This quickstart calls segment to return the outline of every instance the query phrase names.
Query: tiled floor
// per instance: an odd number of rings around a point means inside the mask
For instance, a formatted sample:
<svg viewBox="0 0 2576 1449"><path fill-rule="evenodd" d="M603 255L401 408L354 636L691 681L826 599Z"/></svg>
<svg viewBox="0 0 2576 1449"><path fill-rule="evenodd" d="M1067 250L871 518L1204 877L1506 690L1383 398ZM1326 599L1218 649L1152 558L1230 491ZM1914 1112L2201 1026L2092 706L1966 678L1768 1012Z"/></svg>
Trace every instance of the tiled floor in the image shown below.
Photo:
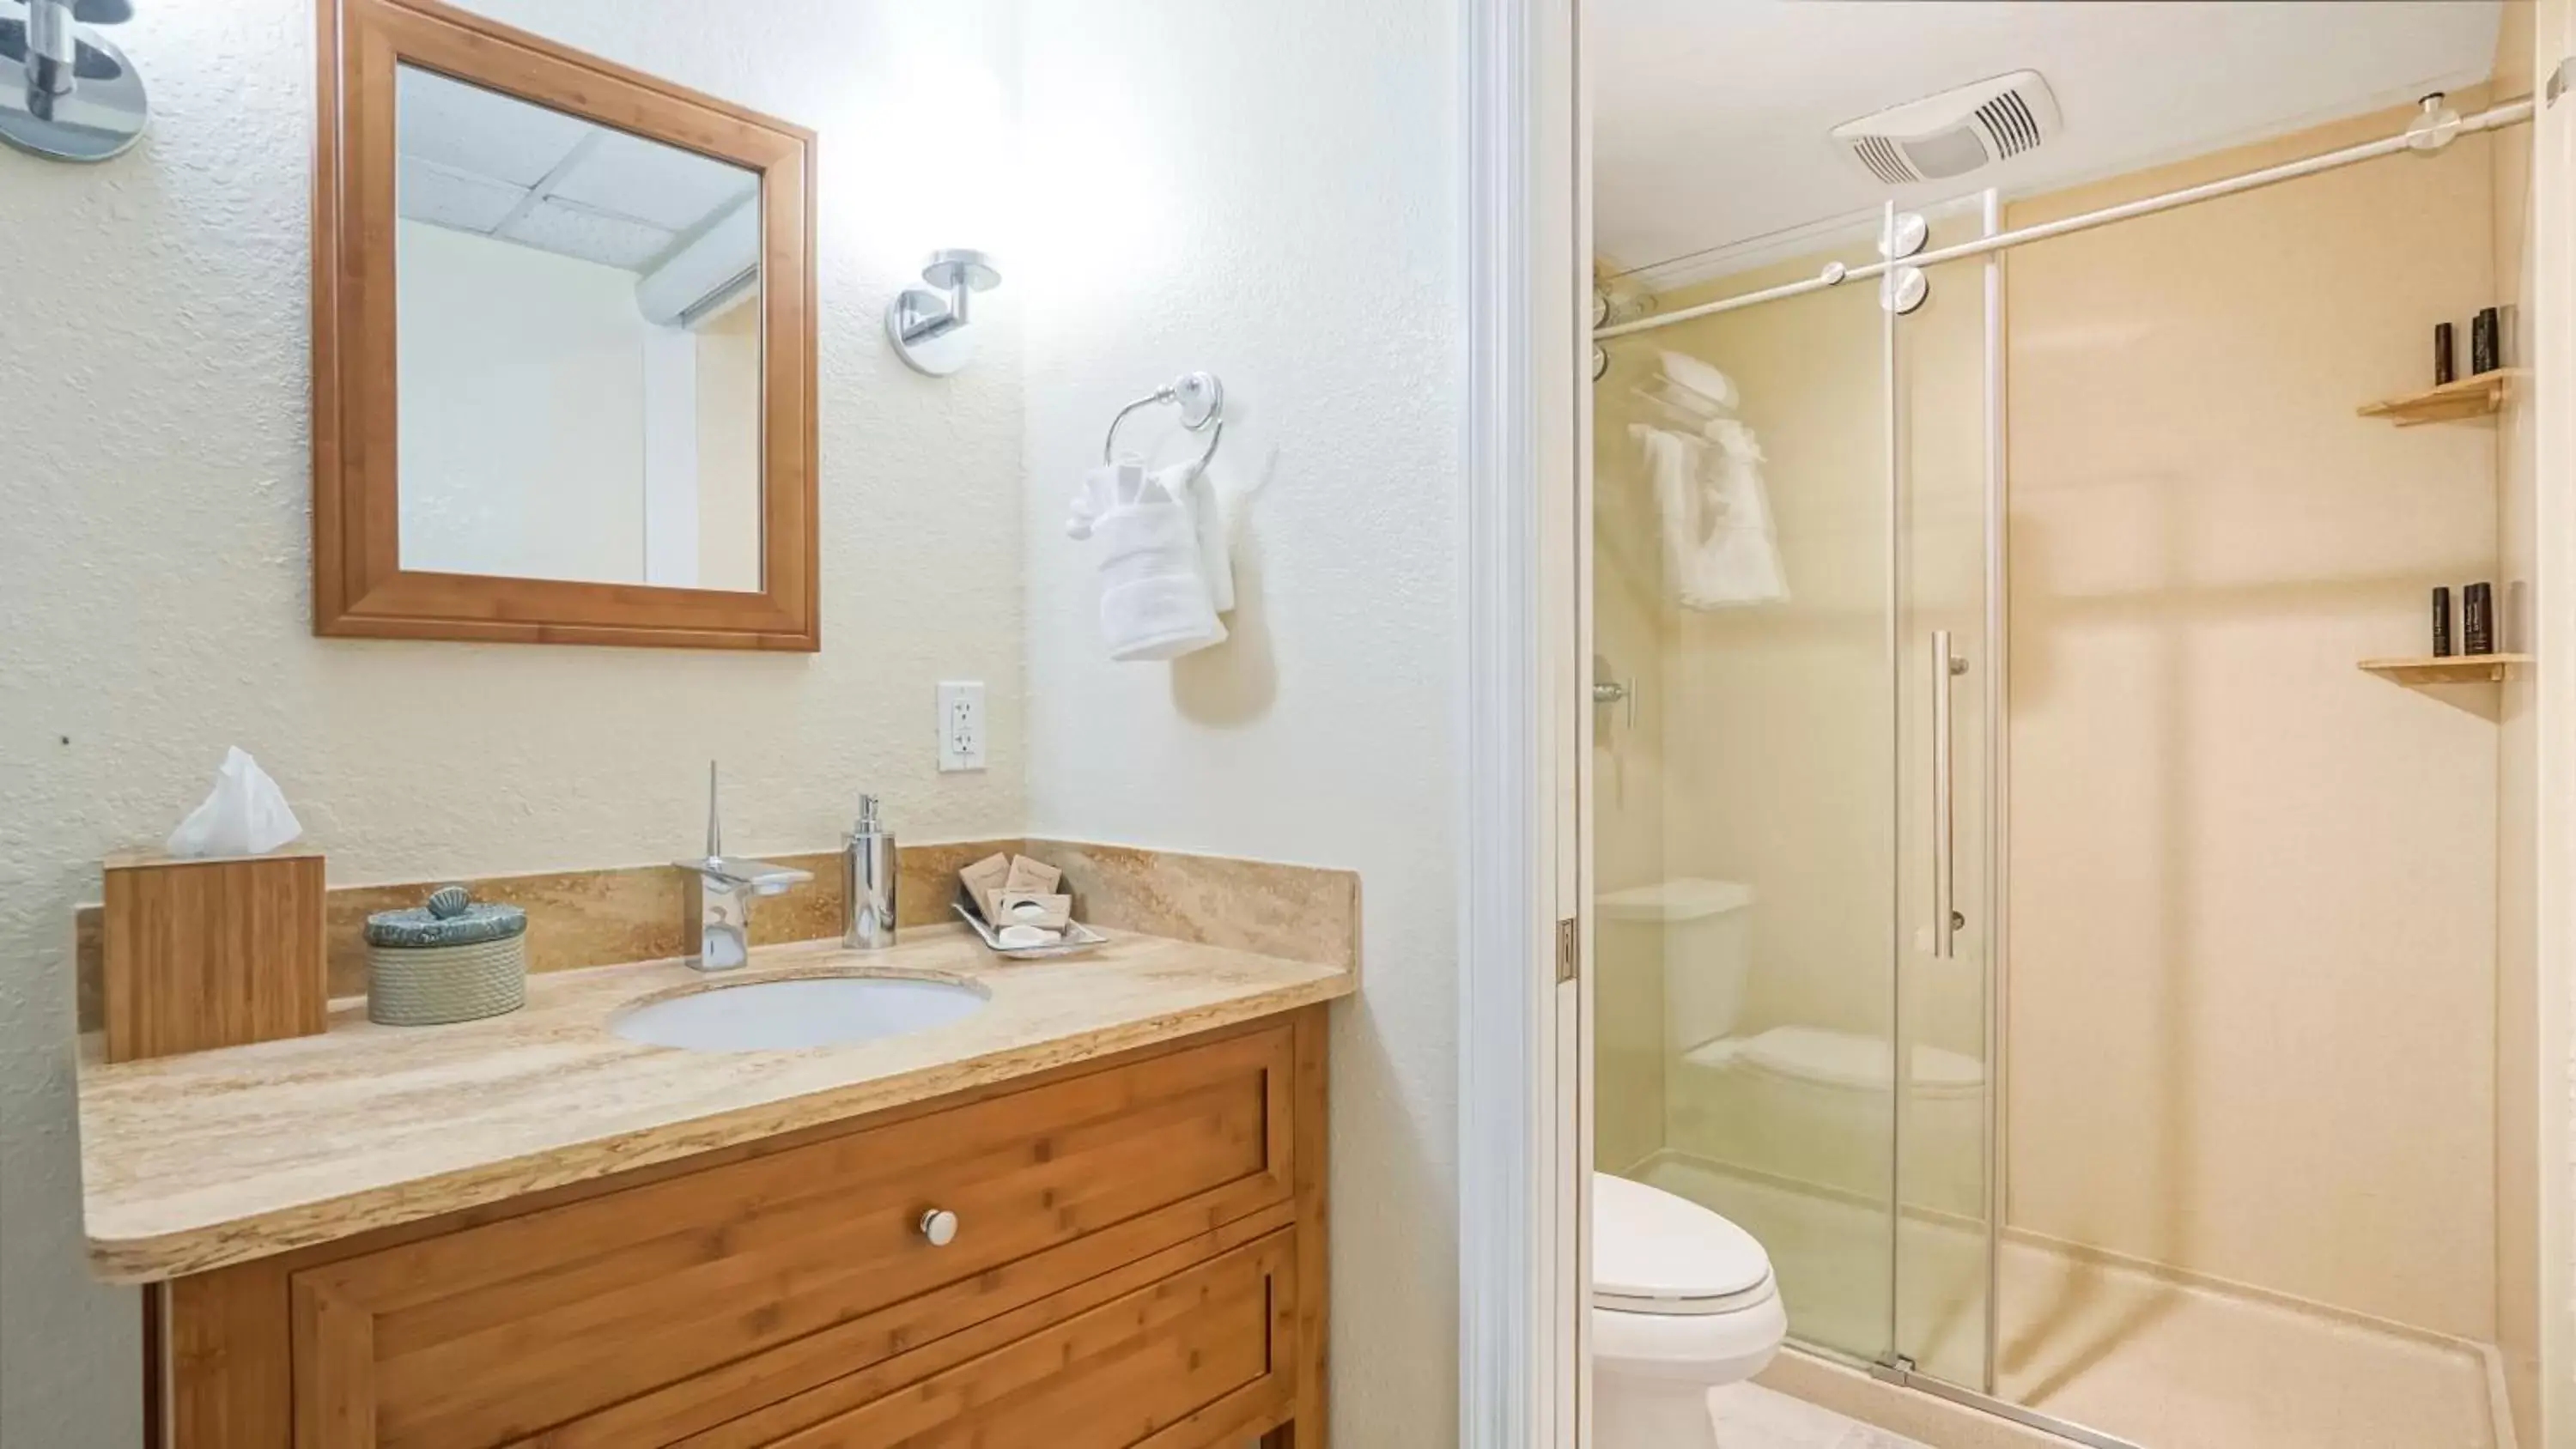
<svg viewBox="0 0 2576 1449"><path fill-rule="evenodd" d="M1917 1441L1896 1436L1748 1382L1716 1390L1710 1398L1720 1449L1929 1449ZM1628 1449L1604 1445L1599 1449Z"/></svg>
<svg viewBox="0 0 2576 1449"><path fill-rule="evenodd" d="M2156 1449L2496 1449L2484 1355L2473 1345L2383 1328L2315 1309L2180 1281L2023 1242L2009 1242L2002 1261L1999 1390L2013 1402ZM1868 1358L1885 1343L1889 1264L1883 1214L1667 1158L1647 1170L1648 1180L1711 1205L1753 1234L1771 1254L1798 1337ZM1902 1279L1904 1349L1927 1371L1971 1385L1981 1376L1984 1334L1983 1236L1929 1223L1907 1223Z"/></svg>

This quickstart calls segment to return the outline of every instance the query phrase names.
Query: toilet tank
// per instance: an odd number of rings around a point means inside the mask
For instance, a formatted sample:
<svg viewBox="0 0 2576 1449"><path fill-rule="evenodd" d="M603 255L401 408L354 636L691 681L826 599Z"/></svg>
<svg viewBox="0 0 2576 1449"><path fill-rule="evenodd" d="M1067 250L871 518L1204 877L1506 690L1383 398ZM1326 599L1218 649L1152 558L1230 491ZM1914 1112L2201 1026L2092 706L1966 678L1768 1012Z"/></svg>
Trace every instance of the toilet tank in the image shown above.
<svg viewBox="0 0 2576 1449"><path fill-rule="evenodd" d="M1676 1054L1737 1032L1751 967L1752 887L1741 883L1697 878L1681 878L1604 894L1597 902L1604 960L1660 961L1665 1050Z"/></svg>

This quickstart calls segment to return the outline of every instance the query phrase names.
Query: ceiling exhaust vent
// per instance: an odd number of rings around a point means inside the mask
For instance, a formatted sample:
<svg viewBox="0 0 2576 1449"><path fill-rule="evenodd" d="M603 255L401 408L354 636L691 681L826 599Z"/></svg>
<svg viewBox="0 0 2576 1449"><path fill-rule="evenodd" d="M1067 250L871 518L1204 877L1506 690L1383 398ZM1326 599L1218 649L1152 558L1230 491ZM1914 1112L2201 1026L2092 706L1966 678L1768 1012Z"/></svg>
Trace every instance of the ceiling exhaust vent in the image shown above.
<svg viewBox="0 0 2576 1449"><path fill-rule="evenodd" d="M1836 126L1830 133L1880 182L1891 185L1953 179L2036 148L2058 135L2063 125L2053 92L2036 71L2021 70L1895 107Z"/></svg>

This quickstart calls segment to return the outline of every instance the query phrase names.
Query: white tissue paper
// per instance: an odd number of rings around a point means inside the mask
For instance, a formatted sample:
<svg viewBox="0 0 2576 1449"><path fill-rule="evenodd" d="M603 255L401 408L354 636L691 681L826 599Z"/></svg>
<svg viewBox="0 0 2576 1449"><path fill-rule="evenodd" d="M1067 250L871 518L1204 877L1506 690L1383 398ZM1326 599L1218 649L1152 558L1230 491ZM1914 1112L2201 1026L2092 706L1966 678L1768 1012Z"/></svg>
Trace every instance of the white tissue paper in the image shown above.
<svg viewBox="0 0 2576 1449"><path fill-rule="evenodd" d="M173 831L165 844L168 854L178 857L257 855L273 850L299 837L302 828L277 786L249 754L237 747L230 747L212 791Z"/></svg>

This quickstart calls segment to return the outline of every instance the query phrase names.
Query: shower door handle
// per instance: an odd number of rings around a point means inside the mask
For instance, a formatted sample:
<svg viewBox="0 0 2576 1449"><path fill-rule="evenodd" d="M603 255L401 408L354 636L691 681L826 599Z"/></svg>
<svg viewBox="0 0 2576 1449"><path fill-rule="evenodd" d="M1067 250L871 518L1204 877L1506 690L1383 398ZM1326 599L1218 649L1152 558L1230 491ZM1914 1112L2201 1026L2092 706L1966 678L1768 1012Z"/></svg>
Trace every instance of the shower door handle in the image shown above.
<svg viewBox="0 0 2576 1449"><path fill-rule="evenodd" d="M1593 701L1598 705L1625 704L1625 725L1633 729L1637 721L1636 683L1632 679L1624 681L1598 681L1592 687Z"/></svg>
<svg viewBox="0 0 2576 1449"><path fill-rule="evenodd" d="M1933 873L1932 884L1932 955L1937 959L1950 959L1956 956L1956 934L1966 923L1956 908L1955 815L1952 679L1966 672L1968 662L1953 652L1953 634L1947 629L1932 632L1933 671L1931 685Z"/></svg>

